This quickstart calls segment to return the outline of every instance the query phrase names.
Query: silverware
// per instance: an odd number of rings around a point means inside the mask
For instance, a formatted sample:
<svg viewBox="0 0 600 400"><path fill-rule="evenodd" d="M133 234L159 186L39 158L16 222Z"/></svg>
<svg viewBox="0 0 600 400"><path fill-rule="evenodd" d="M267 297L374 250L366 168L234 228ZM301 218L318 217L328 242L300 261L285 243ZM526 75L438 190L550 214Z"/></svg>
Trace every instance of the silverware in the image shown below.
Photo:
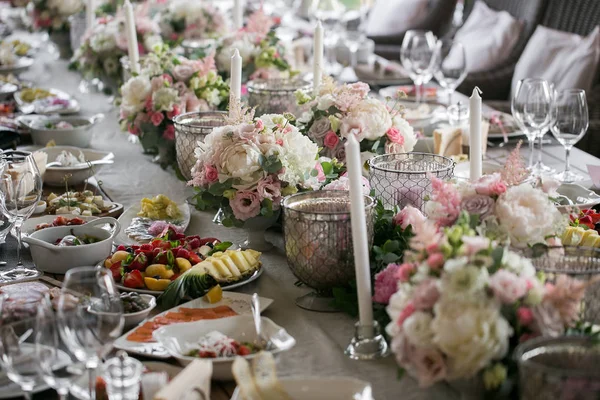
<svg viewBox="0 0 600 400"><path fill-rule="evenodd" d="M63 166L66 168L74 168L87 166L92 165L105 165L112 164L115 162L112 160L106 160L102 159L100 160L96 160L77 164L69 166ZM46 163L46 168L57 167L62 167L62 163L55 161L47 164Z"/></svg>
<svg viewBox="0 0 600 400"><path fill-rule="evenodd" d="M5 265L8 263L5 261L0 261L0 265Z"/></svg>
<svg viewBox="0 0 600 400"><path fill-rule="evenodd" d="M251 304L252 308L252 312L255 325L256 334L257 334L256 338L254 341L254 345L260 349L264 350L268 350L272 348L272 344L270 340L263 335L262 330L262 323L260 313L260 303L259 298L257 293L254 293L252 297L252 302Z"/></svg>

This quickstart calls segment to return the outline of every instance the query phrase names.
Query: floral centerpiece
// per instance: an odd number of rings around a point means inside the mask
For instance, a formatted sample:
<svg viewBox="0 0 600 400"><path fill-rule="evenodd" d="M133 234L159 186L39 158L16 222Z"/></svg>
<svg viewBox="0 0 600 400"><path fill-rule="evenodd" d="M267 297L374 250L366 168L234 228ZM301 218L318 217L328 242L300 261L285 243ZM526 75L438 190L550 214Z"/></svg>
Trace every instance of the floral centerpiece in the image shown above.
<svg viewBox="0 0 600 400"><path fill-rule="evenodd" d="M99 78L109 85L118 87L122 82L123 73L120 59L127 54L128 48L123 15L117 15L117 17L104 17L98 18L92 30L86 32L81 45L76 51L71 61L70 68L79 71L88 79ZM140 55L145 55L155 47L161 45L161 40L159 34L160 30L158 25L144 13L136 12L135 19L139 51Z"/></svg>
<svg viewBox="0 0 600 400"><path fill-rule="evenodd" d="M178 0L171 3L160 15L160 26L163 39L172 46L179 45L185 39L214 39L224 35L227 31L227 26L225 16L216 8L210 4L202 2L191 2Z"/></svg>
<svg viewBox="0 0 600 400"><path fill-rule="evenodd" d="M271 29L276 22L273 18L264 14L261 9L250 15L246 26L237 32L222 39L218 47L216 57L218 69L224 76L230 74L232 50L237 48L242 58L242 73L244 81L251 79L283 79L288 78L296 74L287 58L285 46Z"/></svg>
<svg viewBox="0 0 600 400"><path fill-rule="evenodd" d="M34 28L48 31L50 34L55 33L68 33L69 28L68 17L79 12L83 9L84 5L83 0L33 0L33 24Z"/></svg>
<svg viewBox="0 0 600 400"><path fill-rule="evenodd" d="M180 113L198 111L222 110L226 108L229 91L228 85L217 72L213 55L200 60L189 60L170 51L163 45L141 59L141 74L131 78L121 87L122 101L120 107L120 122L123 129L139 137L145 152L159 155L158 159L163 167L174 164L174 148L175 130L172 119Z"/></svg>
<svg viewBox="0 0 600 400"><path fill-rule="evenodd" d="M401 108L397 103L387 104L377 99L368 96L370 86L361 82L350 84L337 84L329 77L325 77L317 95L313 96L301 91L297 92L297 99L300 105L307 105L310 109L299 118L299 129L318 144L321 149L321 154L344 161L345 157L344 142L349 135L355 135L360 142L362 156L365 161L377 154L409 152L414 148L417 139L413 129L402 116Z"/></svg>

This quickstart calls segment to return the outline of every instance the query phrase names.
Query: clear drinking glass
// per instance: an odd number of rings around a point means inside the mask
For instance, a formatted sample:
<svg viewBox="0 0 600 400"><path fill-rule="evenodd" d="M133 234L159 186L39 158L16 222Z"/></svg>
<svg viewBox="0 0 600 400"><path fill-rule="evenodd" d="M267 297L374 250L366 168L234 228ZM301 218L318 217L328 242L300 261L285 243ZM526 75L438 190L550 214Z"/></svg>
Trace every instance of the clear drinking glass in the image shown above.
<svg viewBox="0 0 600 400"><path fill-rule="evenodd" d="M337 62L336 55L336 47L340 36L338 32L341 30L341 17L344 13L345 9L344 5L338 0L313 0L311 9L311 13L315 19L321 21L324 31L325 70L328 75L335 76L340 72L340 66Z"/></svg>
<svg viewBox="0 0 600 400"><path fill-rule="evenodd" d="M6 216L0 211L0 244L4 243L7 235L10 231L12 224ZM4 175L7 164L1 157L0 160L0 178ZM2 150L0 150L0 158L2 154ZM0 194L0 202L3 201ZM0 203L0 209L2 207Z"/></svg>
<svg viewBox="0 0 600 400"><path fill-rule="evenodd" d="M144 368L142 363L135 359L128 357L124 351L120 351L117 356L107 360L103 366L103 375L106 381L107 395L112 400L136 400L139 398L140 384L140 378Z"/></svg>
<svg viewBox="0 0 600 400"><path fill-rule="evenodd" d="M59 332L56 314L54 312L49 297L45 296L38 306L36 318L35 340L36 352L38 362L39 372L44 381L58 393L60 400L66 400L71 386L85 371L85 366L79 362L66 347Z"/></svg>
<svg viewBox="0 0 600 400"><path fill-rule="evenodd" d="M365 41L366 37L364 33L356 20L347 20L346 23L346 28L344 36L345 43L350 53L350 67L355 68L357 64L357 53L362 43Z"/></svg>
<svg viewBox="0 0 600 400"><path fill-rule="evenodd" d="M90 399L95 399L95 372L102 359L110 351L113 341L120 336L123 326L122 306L118 291L109 270L93 267L79 267L69 270L65 276L58 303L58 325L61 337L66 346L76 359L83 363L89 374L89 391Z"/></svg>
<svg viewBox="0 0 600 400"><path fill-rule="evenodd" d="M417 104L421 103L421 92L422 86L429 82L432 78L436 63L436 50L437 40L434 34L430 31L408 30L405 35L402 44L400 55L401 62L403 66L408 72L415 85L416 97Z"/></svg>
<svg viewBox="0 0 600 400"><path fill-rule="evenodd" d="M585 179L584 177L570 170L570 162L569 158L571 149L585 134L589 125L589 121L588 108L585 91L578 89L570 89L556 92L554 102L552 109L552 122L551 131L554 137L562 144L565 149L565 170L555 177L564 182L572 182Z"/></svg>
<svg viewBox="0 0 600 400"><path fill-rule="evenodd" d="M512 100L511 107L513 117L528 138L530 151L529 164L529 168L534 175L539 172L534 163L535 140L547 129L551 122L552 91L549 84L546 80L537 78L529 78L518 81Z"/></svg>
<svg viewBox="0 0 600 400"><path fill-rule="evenodd" d="M450 39L442 39L437 42L435 59L436 61L434 75L440 86L447 90L448 97L448 106L452 105L452 95L456 89L463 81L467 75L466 55L464 47L460 42L456 42Z"/></svg>
<svg viewBox="0 0 600 400"><path fill-rule="evenodd" d="M15 309L15 305L8 301L8 296L0 295L0 363L3 371L10 380L20 386L25 399L30 399L33 389L42 383L42 379L38 372L35 342L35 317L31 316L21 316L21 318L17 318L18 313ZM19 301L18 307L25 309L35 308L40 299L35 299Z"/></svg>
<svg viewBox="0 0 600 400"><path fill-rule="evenodd" d="M21 151L8 151L1 153L0 157L6 162L8 167L0 178L0 211L14 226L18 242L17 251L17 264L0 273L0 282L14 281L36 277L41 274L35 268L27 268L22 264L21 255L21 228L24 222L30 217L42 195L42 180L41 176L31 152Z"/></svg>

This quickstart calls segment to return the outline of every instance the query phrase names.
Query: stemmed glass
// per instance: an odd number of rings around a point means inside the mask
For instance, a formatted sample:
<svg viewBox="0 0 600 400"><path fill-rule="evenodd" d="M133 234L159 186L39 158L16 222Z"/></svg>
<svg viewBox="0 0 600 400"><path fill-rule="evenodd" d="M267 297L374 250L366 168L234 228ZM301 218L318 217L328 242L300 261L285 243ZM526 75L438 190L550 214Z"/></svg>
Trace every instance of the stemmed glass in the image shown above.
<svg viewBox="0 0 600 400"><path fill-rule="evenodd" d="M83 363L89 374L89 391L90 399L95 399L95 372L102 359L110 350L113 342L121 333L123 325L122 303L111 273L105 269L93 267L80 267L69 270L65 276L58 303L58 325L61 337L66 346L76 359Z"/></svg>
<svg viewBox="0 0 600 400"><path fill-rule="evenodd" d="M321 21L325 32L324 37L325 56L326 60L325 69L328 74L334 76L339 72L339 65L336 60L336 47L340 35L338 33L340 29L341 25L340 17L343 15L345 8L338 0L314 0L312 3L311 13L316 19Z"/></svg>
<svg viewBox="0 0 600 400"><path fill-rule="evenodd" d="M5 239L11 228L12 224L6 216L0 211L0 244L4 243ZM0 177L3 176L7 167L7 163L1 158L2 150L0 150ZM0 204L2 201L2 197L0 194ZM1 266L4 263L0 263Z"/></svg>
<svg viewBox="0 0 600 400"><path fill-rule="evenodd" d="M42 194L42 179L33 156L31 152L21 151L8 151L2 153L0 156L9 166L0 178L0 210L14 227L18 241L17 252L17 263L14 267L0 273L0 281L12 281L35 278L41 274L35 268L28 268L23 265L21 258L21 228L23 224L32 214Z"/></svg>
<svg viewBox="0 0 600 400"><path fill-rule="evenodd" d="M589 125L589 121L588 108L585 91L579 89L559 90L555 95L554 104L552 108L552 120L551 131L554 137L562 144L565 149L565 170L555 177L563 182L572 182L585 179L584 177L570 170L570 162L569 158L571 149L585 134Z"/></svg>
<svg viewBox="0 0 600 400"><path fill-rule="evenodd" d="M549 84L546 80L538 78L529 78L518 81L511 104L512 116L528 138L530 151L529 164L529 168L534 175L540 173L540 168L536 168L534 164L534 147L535 141L548 127L552 120L551 109L553 98L551 89Z"/></svg>
<svg viewBox="0 0 600 400"><path fill-rule="evenodd" d="M344 37L346 45L350 53L350 66L354 69L357 64L357 53L362 43L365 41L366 37L358 21L350 18L345 22L346 28Z"/></svg>
<svg viewBox="0 0 600 400"><path fill-rule="evenodd" d="M416 103L420 104L422 97L421 92L422 86L429 82L432 78L436 63L436 50L437 40L434 34L430 31L408 30L405 35L402 44L400 55L401 62L403 66L408 72L415 85L416 97Z"/></svg>
<svg viewBox="0 0 600 400"><path fill-rule="evenodd" d="M466 53L464 47L460 42L456 42L450 39L440 39L437 44L435 57L436 63L434 75L440 86L447 90L448 98L448 106L452 105L452 96L456 89L463 81L467 75Z"/></svg>
<svg viewBox="0 0 600 400"><path fill-rule="evenodd" d="M60 335L58 327L57 318L53 310L49 297L46 295L38 305L36 318L35 339L36 353L38 364L39 372L44 381L58 393L60 400L66 400L71 386L75 380L85 372L85 367L79 364L77 359L69 352Z"/></svg>
<svg viewBox="0 0 600 400"><path fill-rule="evenodd" d="M8 295L0 295L0 302L1 319L0 326L0 364L9 379L20 386L25 399L29 400L35 387L42 384L42 379L38 373L35 349L34 334L36 320L34 314L40 298L32 298L28 300L21 300L16 311L14 302L8 302ZM26 315L33 309L30 317L17 317L20 311Z"/></svg>

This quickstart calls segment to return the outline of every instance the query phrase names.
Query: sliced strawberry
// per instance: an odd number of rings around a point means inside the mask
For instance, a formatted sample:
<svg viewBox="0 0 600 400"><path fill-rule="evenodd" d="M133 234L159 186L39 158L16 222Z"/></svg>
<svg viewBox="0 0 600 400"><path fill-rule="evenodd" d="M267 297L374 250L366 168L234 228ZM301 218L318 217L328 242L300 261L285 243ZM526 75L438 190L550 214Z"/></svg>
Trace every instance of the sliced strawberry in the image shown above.
<svg viewBox="0 0 600 400"><path fill-rule="evenodd" d="M178 278L181 274L179 273L177 273L173 275L170 279L172 281L173 281Z"/></svg>
<svg viewBox="0 0 600 400"><path fill-rule="evenodd" d="M124 245L120 245L117 247L117 251L126 251L127 247Z"/></svg>
<svg viewBox="0 0 600 400"><path fill-rule="evenodd" d="M193 250L199 248L201 245L201 240L196 238L193 238L187 242L189 248Z"/></svg>
<svg viewBox="0 0 600 400"><path fill-rule="evenodd" d="M119 261L111 265L110 270L112 274L113 278L115 282L120 282L122 278L122 275L123 269L121 265L121 261Z"/></svg>
<svg viewBox="0 0 600 400"><path fill-rule="evenodd" d="M133 271L126 273L123 277L123 284L125 287L138 289L139 288L144 288L145 286L143 277L140 271L138 270L133 270Z"/></svg>
<svg viewBox="0 0 600 400"><path fill-rule="evenodd" d="M145 252L147 251L151 251L155 248L150 244L145 244L141 245L140 249Z"/></svg>
<svg viewBox="0 0 600 400"><path fill-rule="evenodd" d="M204 239L200 239L200 246L203 245L205 245L211 243L215 244L220 243L220 242L221 241L216 238L202 238Z"/></svg>
<svg viewBox="0 0 600 400"><path fill-rule="evenodd" d="M138 254L137 254L134 259L128 267L129 270L138 270L143 271L148 265L148 257L143 252Z"/></svg>
<svg viewBox="0 0 600 400"><path fill-rule="evenodd" d="M83 219L76 217L68 221L67 225L81 225L85 224L85 221Z"/></svg>
<svg viewBox="0 0 600 400"><path fill-rule="evenodd" d="M152 244L153 248L155 248L159 247L162 242L163 244L163 240L159 239L154 239L153 241L152 239L151 246Z"/></svg>
<svg viewBox="0 0 600 400"><path fill-rule="evenodd" d="M182 258L189 259L190 255L190 251L182 248L175 253L177 258Z"/></svg>
<svg viewBox="0 0 600 400"><path fill-rule="evenodd" d="M193 252L190 252L188 259L192 265L195 265L201 262L202 260L202 258L197 254Z"/></svg>

